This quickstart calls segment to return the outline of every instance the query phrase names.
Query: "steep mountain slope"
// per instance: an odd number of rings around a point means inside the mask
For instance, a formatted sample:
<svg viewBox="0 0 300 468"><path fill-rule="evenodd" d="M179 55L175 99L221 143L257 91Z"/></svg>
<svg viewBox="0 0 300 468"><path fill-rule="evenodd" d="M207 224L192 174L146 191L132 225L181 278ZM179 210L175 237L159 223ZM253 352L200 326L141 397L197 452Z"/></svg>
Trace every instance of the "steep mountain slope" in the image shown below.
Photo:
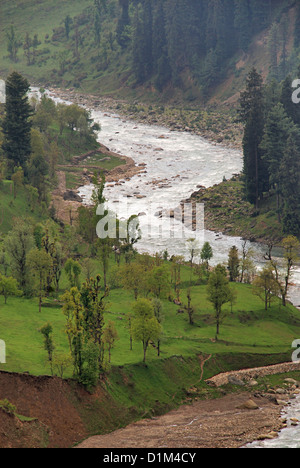
<svg viewBox="0 0 300 468"><path fill-rule="evenodd" d="M1 4L0 43L0 76L4 77L15 68L33 83L76 88L81 91L132 99L192 103L224 101L230 104L235 100L244 83L244 79L253 64L267 77L270 71L281 79L288 73L297 73L296 59L298 51L294 46L295 21L299 12L299 2L290 0L271 0L262 7L261 2L242 0L237 7L233 2L209 0L173 1L174 9L167 9L169 0L164 3L159 0L149 2L134 0L77 0L61 2L57 0L49 2L45 0L15 1L2 0ZM276 64L274 73L274 53ZM242 9L243 4L247 14Z"/></svg>

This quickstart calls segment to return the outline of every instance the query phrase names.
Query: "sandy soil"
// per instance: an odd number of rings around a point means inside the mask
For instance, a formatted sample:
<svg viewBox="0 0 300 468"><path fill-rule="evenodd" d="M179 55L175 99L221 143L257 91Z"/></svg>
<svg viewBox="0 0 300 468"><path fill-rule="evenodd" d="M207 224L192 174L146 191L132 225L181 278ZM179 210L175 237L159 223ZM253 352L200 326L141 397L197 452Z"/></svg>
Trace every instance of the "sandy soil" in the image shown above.
<svg viewBox="0 0 300 468"><path fill-rule="evenodd" d="M259 408L254 410L239 409L249 398L249 393L242 393L237 395L228 395L216 400L199 401L188 406L184 406L161 417L140 421L107 435L91 437L77 446L77 448L200 448L238 448L257 439L263 434L279 430L282 426L280 418L281 407L270 402L265 396L251 398Z"/></svg>

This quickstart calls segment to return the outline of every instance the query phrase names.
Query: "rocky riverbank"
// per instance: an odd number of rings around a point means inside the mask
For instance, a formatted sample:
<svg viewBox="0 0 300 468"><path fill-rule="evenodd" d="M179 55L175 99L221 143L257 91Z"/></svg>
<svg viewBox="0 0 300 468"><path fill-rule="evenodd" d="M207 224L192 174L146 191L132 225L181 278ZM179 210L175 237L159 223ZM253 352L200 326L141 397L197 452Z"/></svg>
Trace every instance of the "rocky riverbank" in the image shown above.
<svg viewBox="0 0 300 468"><path fill-rule="evenodd" d="M127 156L120 155L112 152L108 148L100 143L98 150L94 150L84 155L78 156L73 158L69 165L70 169L69 174L74 170L76 174L78 182L73 185L71 189L67 189L66 178L66 166L58 167L57 176L58 183L57 187L52 194L52 204L55 210L57 219L65 223L73 223L77 215L77 211L83 201L76 191L81 185L88 185L92 183L92 179L95 171L99 172L101 168L98 166L93 168L85 162L92 154L99 152L104 159L109 159L114 158L121 163L110 170L104 170L106 181L109 184L113 183L117 185L121 185L121 180L128 180L135 175L141 173L144 169L144 165L136 165L133 159Z"/></svg>
<svg viewBox="0 0 300 468"><path fill-rule="evenodd" d="M207 108L199 109L199 107L177 108L159 104L131 103L125 100L116 100L110 97L105 97L89 94L84 94L72 89L53 88L49 88L50 93L61 99L85 106L91 109L98 110L112 114L117 114L121 117L141 123L152 125L162 126L174 131L185 131L200 136L204 138L212 143L237 149L241 149L241 145L243 133L242 126L236 122L235 112L229 108L218 109L214 108Z"/></svg>
<svg viewBox="0 0 300 468"><path fill-rule="evenodd" d="M204 204L205 224L205 229L225 235L239 237L250 240L252 242L261 242L267 244L270 242L279 245L283 237L281 224L279 223L274 204L277 202L271 197L262 200L259 213L256 212L255 207L248 202L244 197L242 178L237 173L233 178L224 181L209 188L201 187L195 192L191 196L186 202L195 202Z"/></svg>
<svg viewBox="0 0 300 468"><path fill-rule="evenodd" d="M224 397L210 400L199 400L195 398L192 404L183 406L162 416L140 421L106 435L91 437L77 446L77 448L180 448L241 448L254 441L276 439L280 431L289 425L298 425L299 421L295 419L288 421L282 415L282 410L289 402L300 394L300 384L298 380L284 376L280 385L268 385L262 391L261 378L270 375L292 371L299 370L299 364L288 363L273 366L221 374L206 382L209 386L216 385L224 391ZM237 393L232 393L232 387L243 389ZM190 389L191 395L194 389Z"/></svg>

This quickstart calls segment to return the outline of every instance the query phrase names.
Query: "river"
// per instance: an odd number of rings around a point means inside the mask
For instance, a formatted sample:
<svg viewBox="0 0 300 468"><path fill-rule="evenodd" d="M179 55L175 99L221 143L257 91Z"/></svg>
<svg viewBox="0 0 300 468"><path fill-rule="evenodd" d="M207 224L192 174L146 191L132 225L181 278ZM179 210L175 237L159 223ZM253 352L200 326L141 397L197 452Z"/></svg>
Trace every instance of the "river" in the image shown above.
<svg viewBox="0 0 300 468"><path fill-rule="evenodd" d="M160 218L156 215L161 210L173 209L179 205L182 200L186 199L200 186L209 187L222 181L224 177L229 178L241 172L243 163L240 151L211 143L199 136L186 132L172 131L164 127L137 123L118 115L97 109L90 109L92 118L100 124L99 141L115 153L131 157L137 165L146 164L142 173L124 181L121 185L107 184L105 191L109 209L117 212L120 218L133 214L140 215L139 219L142 237L137 246L137 250L154 254L167 250L170 255L182 255L189 259L188 239L195 238L201 248L205 240L212 245L214 255L212 261L214 265L227 261L229 249L234 245L241 251L243 239L229 236L207 230L201 223L201 209L198 223L200 227L196 232L175 219ZM273 441L255 442L250 447L274 448L293 447L300 447L300 428L289 427L281 432L279 438ZM289 298L296 306L300 306L300 267L298 266L293 275ZM263 257L267 250L266 246L260 243L251 243L257 265L260 269L264 263ZM89 203L93 188L92 184L80 188L78 192L85 203ZM288 417L300 417L299 397L286 410ZM275 250L274 255L280 260L281 256L280 248ZM56 101L61 100L54 95L47 92ZM39 91L33 88L34 94Z"/></svg>
<svg viewBox="0 0 300 468"><path fill-rule="evenodd" d="M188 239L195 238L200 247L206 240L211 244L214 254L212 261L214 265L227 261L229 249L234 245L241 251L244 240L240 238L228 236L207 230L201 223L201 209L199 205L199 229L194 231L174 219L170 227L170 218L161 219L156 216L159 211L173 209L190 196L200 186L209 187L222 181L224 177L228 179L241 172L243 163L241 151L211 143L199 136L186 132L172 131L164 127L141 124L123 118L118 115L92 110L92 118L101 125L99 140L113 152L130 156L138 165L144 163L146 172L136 176L120 185L106 188L105 193L110 208L119 213L120 217L124 214L140 214L139 219L142 237L137 246L138 251L153 253L167 251L171 255L182 255L189 259ZM293 286L290 290L290 299L296 306L300 306L300 270L298 266L293 275ZM256 264L261 268L264 263L263 257L267 250L265 245L255 242L250 244L254 252ZM93 186L86 186L79 189L79 193L85 201L89 201ZM280 259L282 254L279 248L272 253Z"/></svg>
<svg viewBox="0 0 300 468"><path fill-rule="evenodd" d="M209 187L222 181L224 177L228 179L242 171L243 163L241 151L212 143L199 136L183 131L172 131L164 127L137 123L118 115L97 109L89 109L95 122L100 123L99 141L113 152L130 157L135 161L136 165L145 164L144 171L119 185L115 184L106 184L105 196L108 201L108 208L117 213L120 218L127 218L133 214L138 215L142 237L137 246L138 251L153 254L167 250L170 255L183 255L187 260L190 256L187 239L195 238L199 250L205 241L209 242L213 250L212 265L227 262L229 249L234 245L242 252L243 239L206 230L202 222L202 206L197 207L197 230L193 231L185 224L176 219L160 218L156 215L162 210L170 210L175 208L197 190L198 186ZM293 271L292 284L288 297L295 306L300 306L300 265ZM251 247L254 253L255 264L260 268L265 264L264 258L267 248L264 244L252 242ZM85 203L89 203L93 188L92 184L79 188L78 192ZM279 262L282 256L281 249L277 248L272 252ZM57 101L63 100L46 90L47 95ZM32 94L40 95L37 88L32 88ZM64 100L63 102L70 104L72 102Z"/></svg>

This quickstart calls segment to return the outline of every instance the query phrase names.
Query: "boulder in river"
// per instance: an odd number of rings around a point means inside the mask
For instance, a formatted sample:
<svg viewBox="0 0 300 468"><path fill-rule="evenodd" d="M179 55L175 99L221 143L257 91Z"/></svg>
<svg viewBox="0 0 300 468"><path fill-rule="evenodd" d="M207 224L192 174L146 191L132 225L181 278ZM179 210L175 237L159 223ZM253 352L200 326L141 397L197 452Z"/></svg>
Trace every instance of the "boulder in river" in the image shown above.
<svg viewBox="0 0 300 468"><path fill-rule="evenodd" d="M82 202L82 198L74 191L72 190L68 190L64 193L63 197L65 201L73 201Z"/></svg>

